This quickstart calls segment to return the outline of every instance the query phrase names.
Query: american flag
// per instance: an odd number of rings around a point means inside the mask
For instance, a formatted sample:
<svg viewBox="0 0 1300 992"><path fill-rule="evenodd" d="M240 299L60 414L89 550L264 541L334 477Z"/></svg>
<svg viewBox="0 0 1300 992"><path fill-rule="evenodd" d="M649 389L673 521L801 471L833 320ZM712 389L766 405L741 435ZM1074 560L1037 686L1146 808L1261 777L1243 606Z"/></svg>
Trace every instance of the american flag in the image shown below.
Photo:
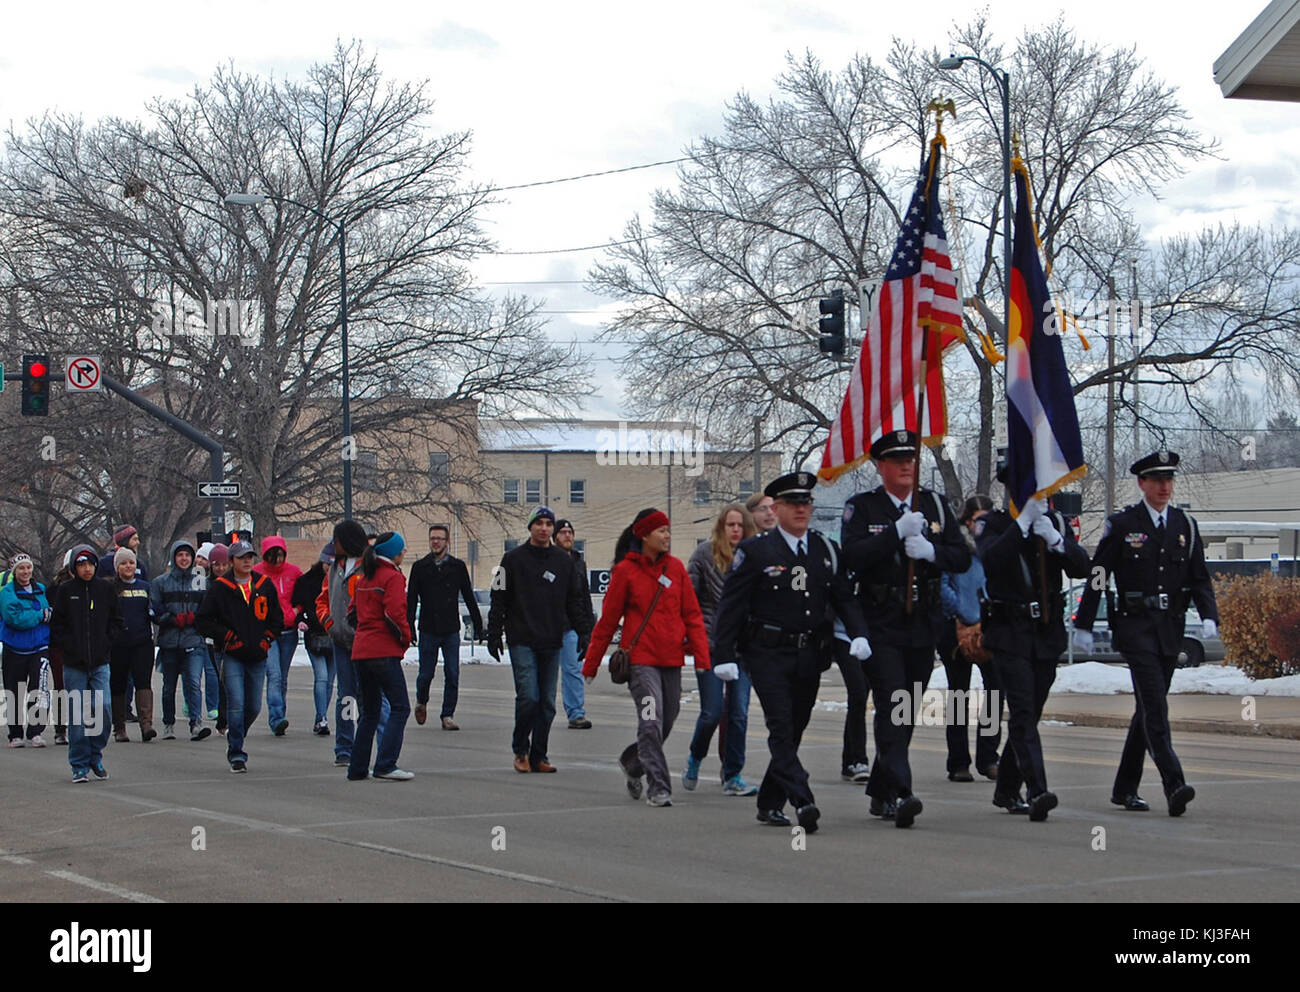
<svg viewBox="0 0 1300 992"><path fill-rule="evenodd" d="M871 443L889 431L918 428L918 406L924 406L920 429L927 443L937 443L947 430L941 362L942 352L959 338L963 317L937 199L941 138L931 142L930 154L922 170L897 240L886 277L878 293L866 333L839 415L832 423L818 475L829 482L867 459ZM930 361L922 404L923 348L927 338Z"/></svg>

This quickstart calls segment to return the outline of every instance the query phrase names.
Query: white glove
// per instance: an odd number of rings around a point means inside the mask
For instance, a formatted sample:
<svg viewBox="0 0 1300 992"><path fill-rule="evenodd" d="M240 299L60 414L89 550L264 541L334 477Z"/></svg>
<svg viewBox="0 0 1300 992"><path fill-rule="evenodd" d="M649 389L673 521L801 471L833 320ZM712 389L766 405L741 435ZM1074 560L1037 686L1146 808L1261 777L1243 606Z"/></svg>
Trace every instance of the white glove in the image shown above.
<svg viewBox="0 0 1300 992"><path fill-rule="evenodd" d="M1209 639L1217 637L1218 633L1217 622L1211 619L1204 619L1202 622L1202 635L1204 639Z"/></svg>
<svg viewBox="0 0 1300 992"><path fill-rule="evenodd" d="M1033 534L1042 537L1047 545L1049 550L1056 551L1060 550L1064 544L1064 538L1056 529L1050 518L1046 516L1038 516L1033 521L1031 527Z"/></svg>
<svg viewBox="0 0 1300 992"><path fill-rule="evenodd" d="M872 653L868 640L864 637L857 637L852 640L849 647L849 654L854 658L858 660L866 660L871 657Z"/></svg>
<svg viewBox="0 0 1300 992"><path fill-rule="evenodd" d="M926 519L922 513L915 511L908 511L895 522L896 531L902 540L913 536L918 537L923 534L926 524Z"/></svg>
<svg viewBox="0 0 1300 992"><path fill-rule="evenodd" d="M727 682L737 680L739 673L738 665L734 662L713 666L712 671L715 676L722 681Z"/></svg>
<svg viewBox="0 0 1300 992"><path fill-rule="evenodd" d="M906 555L913 559L922 560L933 562L936 556L934 546L922 536L910 536L904 539L904 547Z"/></svg>
<svg viewBox="0 0 1300 992"><path fill-rule="evenodd" d="M1092 654L1094 650L1094 640L1092 632L1080 629L1075 631L1074 638L1075 648L1078 653L1085 654Z"/></svg>
<svg viewBox="0 0 1300 992"><path fill-rule="evenodd" d="M1024 536L1028 536L1033 522L1042 516L1045 508L1043 500L1035 499L1030 499L1022 508L1016 520Z"/></svg>

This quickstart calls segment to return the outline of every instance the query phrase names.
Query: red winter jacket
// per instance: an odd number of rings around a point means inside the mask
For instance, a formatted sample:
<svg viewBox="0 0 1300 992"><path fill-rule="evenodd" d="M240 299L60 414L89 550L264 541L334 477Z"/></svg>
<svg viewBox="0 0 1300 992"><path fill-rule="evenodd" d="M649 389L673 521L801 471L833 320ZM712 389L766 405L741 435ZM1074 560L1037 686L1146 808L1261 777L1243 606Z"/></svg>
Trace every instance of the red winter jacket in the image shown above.
<svg viewBox="0 0 1300 992"><path fill-rule="evenodd" d="M296 627L298 610L292 601L293 586L302 574L301 568L287 561L287 544L283 537L271 536L262 540L261 555L264 560L269 550L278 549L286 553L286 560L277 567L272 567L263 560L253 571L257 574L264 575L274 583L279 598L285 631Z"/></svg>
<svg viewBox="0 0 1300 992"><path fill-rule="evenodd" d="M603 603L602 614L594 629L583 667L584 676L595 676L621 618L623 622L622 639L629 644L639 628L652 601L662 574L668 581L650 619L631 653L632 664L660 667L683 667L685 648L689 647L698 671L711 668L707 634L699 603L685 567L681 561L667 553L653 563L639 552L629 551L614 569Z"/></svg>
<svg viewBox="0 0 1300 992"><path fill-rule="evenodd" d="M388 560L381 557L373 577L368 579L358 569L353 599L357 620L351 655L354 661L359 660L402 657L412 641L406 613L406 582L402 572Z"/></svg>

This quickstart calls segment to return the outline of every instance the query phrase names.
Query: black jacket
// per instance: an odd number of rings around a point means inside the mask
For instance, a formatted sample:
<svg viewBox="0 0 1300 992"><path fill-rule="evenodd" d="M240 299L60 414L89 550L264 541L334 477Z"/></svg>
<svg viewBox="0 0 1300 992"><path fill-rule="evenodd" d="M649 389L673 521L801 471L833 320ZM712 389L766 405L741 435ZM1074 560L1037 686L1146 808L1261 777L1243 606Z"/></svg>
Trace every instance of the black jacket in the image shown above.
<svg viewBox="0 0 1300 992"><path fill-rule="evenodd" d="M407 619L412 632L416 630L417 604L419 608L418 632L443 635L461 631L458 600L463 600L467 607L473 628L475 641L483 638L483 622L481 612L475 598L467 567L462 560L447 554L438 559L431 553L416 561L412 567L407 587Z"/></svg>
<svg viewBox="0 0 1300 992"><path fill-rule="evenodd" d="M845 505L841 536L845 565L854 578L873 641L901 647L923 647L933 645L943 621L939 597L939 585L943 572L963 572L970 566L970 552L962 536L956 516L943 496L922 487L914 509L924 515L929 525L922 535L935 546L935 561L915 561L916 598L909 618L904 599L909 560L894 523L900 517L884 486L852 497Z"/></svg>
<svg viewBox="0 0 1300 992"><path fill-rule="evenodd" d="M1044 558L1045 570L1039 568L1038 543L1031 532L1027 538L1014 520L1006 511L996 510L982 517L983 529L977 540L979 556L985 571L988 600L982 619L983 644L987 650L1055 662L1067 645L1064 621L1065 598L1061 591L1063 574L1073 578L1083 578L1089 575L1089 560L1086 551L1075 541L1072 530L1058 512L1048 516L1065 541L1059 554L1047 551ZM1040 618L1031 617L1024 606L1037 602ZM1047 601L1043 602L1040 575L1045 575Z"/></svg>
<svg viewBox="0 0 1300 992"><path fill-rule="evenodd" d="M54 589L50 598L52 613L50 624L52 646L61 649L63 665L84 671L110 662L111 642L118 637L123 626L118 597L111 581L95 577L87 582L75 576Z"/></svg>
<svg viewBox="0 0 1300 992"><path fill-rule="evenodd" d="M585 561L580 552L570 549L569 554L573 557L579 580L581 595L581 604L587 625L587 633L579 635L579 654L583 653L590 636L590 631L594 629L596 621L592 604L588 576Z"/></svg>
<svg viewBox="0 0 1300 992"><path fill-rule="evenodd" d="M555 546L537 548L529 541L507 552L493 573L488 628L488 643L493 643L504 634L506 642L544 650L560 648L565 631L576 630L580 641L587 641L592 629L590 604L584 611L579 565L571 554Z"/></svg>
<svg viewBox="0 0 1300 992"><path fill-rule="evenodd" d="M322 588L324 580L324 563L318 560L314 565L300 576L295 582L291 595L291 603L299 610L303 620L308 624L308 634L326 635L316 613L316 599Z"/></svg>
<svg viewBox="0 0 1300 992"><path fill-rule="evenodd" d="M283 626L283 618L277 590L273 581L268 577L254 573L251 578L250 596L248 602L233 577L227 576L215 580L207 589L196 613L195 626L200 633L213 639L215 649L246 663L265 661L270 645Z"/></svg>
<svg viewBox="0 0 1300 992"><path fill-rule="evenodd" d="M1194 518L1171 505L1167 509L1164 543L1159 542L1144 500L1109 517L1092 561L1092 577L1086 585L1075 622L1078 629L1091 631L1101 593L1113 576L1116 590L1114 607L1107 615L1116 649L1124 651L1176 654L1182 646L1188 603L1194 601L1202 618L1219 621L1213 588L1204 556L1204 548ZM1132 601L1166 596L1167 609L1160 609L1158 603Z"/></svg>
<svg viewBox="0 0 1300 992"><path fill-rule="evenodd" d="M144 643L153 644L153 631L150 609L150 584L138 576L129 584L125 584L118 577L110 580L119 602L119 610L124 625L113 639L114 645L122 647L133 647Z"/></svg>

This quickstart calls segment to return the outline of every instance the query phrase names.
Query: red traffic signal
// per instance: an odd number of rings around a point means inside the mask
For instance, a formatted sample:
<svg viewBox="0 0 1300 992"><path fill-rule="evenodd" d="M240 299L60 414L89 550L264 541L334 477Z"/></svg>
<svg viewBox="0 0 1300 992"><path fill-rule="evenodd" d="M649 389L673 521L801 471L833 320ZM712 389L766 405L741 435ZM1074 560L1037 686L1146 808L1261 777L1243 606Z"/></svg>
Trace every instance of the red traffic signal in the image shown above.
<svg viewBox="0 0 1300 992"><path fill-rule="evenodd" d="M50 360L48 354L23 354L23 370L21 416L47 416L49 408L49 368Z"/></svg>

